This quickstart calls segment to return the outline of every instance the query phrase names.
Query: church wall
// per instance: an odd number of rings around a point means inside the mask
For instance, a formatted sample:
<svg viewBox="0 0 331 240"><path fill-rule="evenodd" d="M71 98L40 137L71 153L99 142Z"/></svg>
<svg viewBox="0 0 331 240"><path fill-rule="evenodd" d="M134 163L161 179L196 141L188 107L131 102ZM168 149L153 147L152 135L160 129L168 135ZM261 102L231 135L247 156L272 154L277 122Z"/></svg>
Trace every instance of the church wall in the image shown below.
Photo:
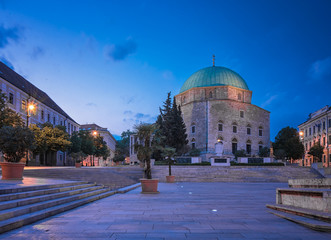
<svg viewBox="0 0 331 240"><path fill-rule="evenodd" d="M229 86L221 86L219 87L214 87L194 88L176 96L177 104L181 106L183 117L187 130L189 145L192 146L192 140L194 137L196 147L205 153L206 149L206 139L208 135L208 152L214 152L215 144L218 138L222 136L224 145L224 154L232 154L232 142L233 138L237 138L238 150L242 149L246 150L247 139L251 141L251 154L256 155L259 150L259 142L263 143L262 147L269 147L270 143L270 125L269 112L254 105L250 104L252 93L251 91ZM218 131L218 124L221 120L223 124L223 131ZM237 123L237 133L233 133L233 123ZM247 126L249 123L251 130L251 135L247 135ZM259 127L262 127L263 136L259 136ZM195 125L195 133L192 133L192 125ZM243 111L244 117L240 117L240 111ZM207 132L206 119L208 117L208 130ZM238 99L238 93L241 93L241 100ZM208 109L207 115L205 110Z"/></svg>

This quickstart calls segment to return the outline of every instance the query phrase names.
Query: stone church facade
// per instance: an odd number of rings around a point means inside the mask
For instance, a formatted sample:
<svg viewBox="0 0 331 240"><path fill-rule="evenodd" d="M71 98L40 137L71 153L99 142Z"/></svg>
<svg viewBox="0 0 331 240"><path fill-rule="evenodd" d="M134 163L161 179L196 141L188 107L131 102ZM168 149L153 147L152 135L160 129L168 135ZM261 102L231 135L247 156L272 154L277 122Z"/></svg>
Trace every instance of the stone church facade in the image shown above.
<svg viewBox="0 0 331 240"><path fill-rule="evenodd" d="M248 88L247 84L241 76L228 68L212 66L199 70L186 80L179 94L175 96L177 104L181 106L184 121L186 125L188 138L191 148L196 148L201 151L203 159L207 160L210 156L215 155L215 143L222 143L222 155L232 157L237 150L245 150L248 155L253 156L257 156L261 148L266 147L270 148L270 112L255 105L251 104L252 92Z"/></svg>

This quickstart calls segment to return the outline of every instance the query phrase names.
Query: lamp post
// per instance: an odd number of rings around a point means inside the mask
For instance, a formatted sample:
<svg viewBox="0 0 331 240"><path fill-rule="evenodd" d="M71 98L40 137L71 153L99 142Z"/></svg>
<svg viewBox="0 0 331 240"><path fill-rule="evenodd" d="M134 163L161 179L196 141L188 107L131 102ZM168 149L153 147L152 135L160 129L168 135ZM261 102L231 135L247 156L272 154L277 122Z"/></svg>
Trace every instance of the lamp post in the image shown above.
<svg viewBox="0 0 331 240"><path fill-rule="evenodd" d="M29 125L29 119L31 115L29 114L35 109L35 105L33 103L29 103L27 107L27 113L26 126L28 129ZM29 155L29 151L27 149L26 156L26 166L28 166Z"/></svg>
<svg viewBox="0 0 331 240"><path fill-rule="evenodd" d="M92 133L92 134L95 139L98 133L95 129ZM95 166L94 161L94 153L92 156L92 166Z"/></svg>
<svg viewBox="0 0 331 240"><path fill-rule="evenodd" d="M304 138L304 132L302 131L299 132L300 140L304 146L303 140ZM304 166L305 152L302 157L302 166ZM305 150L306 152L306 149Z"/></svg>

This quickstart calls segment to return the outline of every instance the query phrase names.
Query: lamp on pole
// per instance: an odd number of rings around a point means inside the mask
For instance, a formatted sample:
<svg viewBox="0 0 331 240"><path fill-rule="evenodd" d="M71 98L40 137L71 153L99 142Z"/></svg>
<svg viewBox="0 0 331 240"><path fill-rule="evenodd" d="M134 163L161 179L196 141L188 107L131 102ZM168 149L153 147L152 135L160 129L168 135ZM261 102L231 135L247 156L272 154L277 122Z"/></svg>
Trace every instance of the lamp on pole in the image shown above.
<svg viewBox="0 0 331 240"><path fill-rule="evenodd" d="M29 125L29 119L31 115L30 115L33 110L34 112L35 106L33 103L28 103L27 109L27 113L26 126L28 129ZM29 155L29 151L27 149L26 156L26 166L28 166Z"/></svg>
<svg viewBox="0 0 331 240"><path fill-rule="evenodd" d="M92 134L95 139L98 133L95 129L92 133ZM92 166L95 166L94 161L94 153L92 156Z"/></svg>

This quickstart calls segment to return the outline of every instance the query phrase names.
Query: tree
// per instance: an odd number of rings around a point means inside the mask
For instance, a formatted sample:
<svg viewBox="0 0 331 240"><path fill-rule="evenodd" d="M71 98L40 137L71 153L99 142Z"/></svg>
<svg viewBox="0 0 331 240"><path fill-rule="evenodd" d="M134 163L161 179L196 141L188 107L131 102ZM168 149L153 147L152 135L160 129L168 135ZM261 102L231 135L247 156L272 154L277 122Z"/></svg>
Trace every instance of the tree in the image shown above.
<svg viewBox="0 0 331 240"><path fill-rule="evenodd" d="M87 155L82 152L82 140L79 135L79 132L73 132L70 138L71 145L69 149L69 155L78 163L82 162L83 158L87 157L85 156Z"/></svg>
<svg viewBox="0 0 331 240"><path fill-rule="evenodd" d="M28 150L33 150L35 146L34 145L34 135L32 131L27 128L24 128L20 126L5 126L0 129L0 150L4 155L5 160L8 162L19 162L25 155Z"/></svg>
<svg viewBox="0 0 331 240"><path fill-rule="evenodd" d="M285 157L285 158L292 159L297 159L302 158L302 157L304 153L304 147L302 143L300 142L299 135L296 129L289 127L285 127L279 131L276 137L274 142L273 147L275 151L275 155L277 158L277 153L280 153L279 150L283 149Z"/></svg>
<svg viewBox="0 0 331 240"><path fill-rule="evenodd" d="M315 160L316 157L318 162L322 162L322 157L324 153L324 147L320 145L320 142L318 142L314 144L315 145L311 147L309 152L308 153L308 154L312 155L314 160Z"/></svg>
<svg viewBox="0 0 331 240"><path fill-rule="evenodd" d="M17 113L11 109L6 105L6 101L7 97L6 94L2 93L1 88L0 90L0 128L4 126L19 126L23 127L24 126L24 122L21 116Z"/></svg>
<svg viewBox="0 0 331 240"><path fill-rule="evenodd" d="M152 135L156 127L152 124L141 123L141 124L135 126L134 128L136 131L138 141L135 145L135 149L137 150L137 157L140 161L145 163L145 168L144 172L145 178L150 179L152 179L151 168L150 164L151 160L151 156L153 151L152 149L151 142Z"/></svg>
<svg viewBox="0 0 331 240"><path fill-rule="evenodd" d="M260 149L258 155L261 157L269 157L270 155L270 149L268 147L264 147Z"/></svg>
<svg viewBox="0 0 331 240"><path fill-rule="evenodd" d="M103 157L104 161L105 160L110 156L110 152L107 146L107 144L103 139L103 137L99 135L99 136L94 137L94 139L93 143L95 147L95 150L94 155L97 157Z"/></svg>
<svg viewBox="0 0 331 240"><path fill-rule="evenodd" d="M61 151L65 152L71 145L68 134L62 126L57 126L53 127L52 123L46 123L38 125L31 125L30 128L33 132L36 140L36 147L34 153L42 154L43 160L41 160L41 164L45 160L46 165L53 165L52 161L47 161L47 153L51 153L51 157L56 151Z"/></svg>
<svg viewBox="0 0 331 240"><path fill-rule="evenodd" d="M116 145L115 156L113 160L115 162L120 162L126 160L124 159L130 155L129 147L130 149L130 135L135 133L127 129L127 131L123 131L121 135L121 140L117 141L116 140Z"/></svg>
<svg viewBox="0 0 331 240"><path fill-rule="evenodd" d="M236 161L238 157L246 157L247 156L246 151L242 149L243 150L237 150L234 154Z"/></svg>

